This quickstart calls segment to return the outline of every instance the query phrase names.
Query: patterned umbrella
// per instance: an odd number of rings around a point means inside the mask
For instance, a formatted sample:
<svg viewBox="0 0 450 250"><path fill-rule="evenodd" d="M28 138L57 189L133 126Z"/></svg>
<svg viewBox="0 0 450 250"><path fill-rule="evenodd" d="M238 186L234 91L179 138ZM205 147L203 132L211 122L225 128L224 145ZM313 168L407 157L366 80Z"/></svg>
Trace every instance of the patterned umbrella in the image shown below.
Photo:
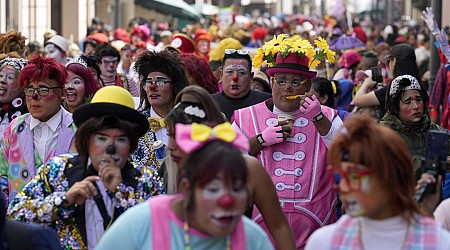
<svg viewBox="0 0 450 250"><path fill-rule="evenodd" d="M345 35L343 35L330 41L329 44L330 48L333 50L344 50L356 48L361 47L365 47L365 45L362 41L355 37L349 36Z"/></svg>

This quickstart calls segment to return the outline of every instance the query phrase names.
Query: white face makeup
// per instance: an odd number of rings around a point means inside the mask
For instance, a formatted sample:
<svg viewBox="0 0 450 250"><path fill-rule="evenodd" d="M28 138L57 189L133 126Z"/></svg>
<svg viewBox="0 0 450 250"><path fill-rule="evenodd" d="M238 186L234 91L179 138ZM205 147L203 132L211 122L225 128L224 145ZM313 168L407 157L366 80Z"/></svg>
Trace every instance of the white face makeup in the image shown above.
<svg viewBox="0 0 450 250"><path fill-rule="evenodd" d="M365 214L365 211L363 206L359 203L358 199L354 198L349 198L351 199L346 199L345 204L346 202L345 211L348 215L349 215L353 217L361 216Z"/></svg>
<svg viewBox="0 0 450 250"><path fill-rule="evenodd" d="M159 110L165 109L169 110L172 108L174 99L175 98L172 91L172 82L170 77L161 72L152 72L147 76L146 81L143 85L144 90L146 93L148 101L155 111L158 113Z"/></svg>
<svg viewBox="0 0 450 250"><path fill-rule="evenodd" d="M239 98L243 97L249 93L250 89L250 84L252 79L252 75L249 71L248 64L247 60L243 59L227 59L223 67L222 72L222 78L223 90L228 97L233 98Z"/></svg>
<svg viewBox="0 0 450 250"><path fill-rule="evenodd" d="M199 225L202 231L215 236L227 236L235 227L245 210L248 196L245 185L243 185L238 181L232 184L227 183L223 178L223 174L219 173L217 177L206 184L204 188L199 187L195 188L195 204L194 218L196 221L196 225Z"/></svg>
<svg viewBox="0 0 450 250"><path fill-rule="evenodd" d="M4 104L9 103L20 94L20 90L16 76L18 77L19 73L11 66L5 66L0 69L0 103Z"/></svg>
<svg viewBox="0 0 450 250"><path fill-rule="evenodd" d="M346 213L350 215L351 216L361 216L365 214L365 210L363 205L361 204L357 198L350 196L351 197L345 200L346 206ZM360 182L360 192L365 194L370 195L371 191L371 186L370 177L368 176L362 176Z"/></svg>
<svg viewBox="0 0 450 250"><path fill-rule="evenodd" d="M237 65L231 64L233 65L229 65L225 68L224 69L224 74L227 74L229 76L233 75L236 71L239 77L240 76L244 76L248 74L248 68L241 65Z"/></svg>
<svg viewBox="0 0 450 250"><path fill-rule="evenodd" d="M113 56L106 56L102 57L100 64L99 64L101 72L101 77L107 79L113 78L115 77L117 73L117 69L119 61L119 59Z"/></svg>
<svg viewBox="0 0 450 250"><path fill-rule="evenodd" d="M53 44L49 43L44 47L45 55L45 56L49 58L53 58L63 65L66 63L67 59L63 52L56 46Z"/></svg>
<svg viewBox="0 0 450 250"><path fill-rule="evenodd" d="M359 165L345 161L341 161L338 172L340 174L341 178L338 185L340 191L343 207L346 213L352 216L365 216L372 219L386 219L398 214L399 213L392 208L391 200L389 198L391 192L390 188L380 180L376 173L376 168L371 168L364 165Z"/></svg>
<svg viewBox="0 0 450 250"><path fill-rule="evenodd" d="M199 42L198 40L197 47L200 53L205 54L207 54L209 51L209 46L210 48L209 44L210 45L208 40L200 40Z"/></svg>
<svg viewBox="0 0 450 250"><path fill-rule="evenodd" d="M72 108L76 108L80 106L84 103L85 89L84 79L77 75L71 71L68 71L68 76L67 80L65 84L65 88L66 94L65 101L68 107Z"/></svg>

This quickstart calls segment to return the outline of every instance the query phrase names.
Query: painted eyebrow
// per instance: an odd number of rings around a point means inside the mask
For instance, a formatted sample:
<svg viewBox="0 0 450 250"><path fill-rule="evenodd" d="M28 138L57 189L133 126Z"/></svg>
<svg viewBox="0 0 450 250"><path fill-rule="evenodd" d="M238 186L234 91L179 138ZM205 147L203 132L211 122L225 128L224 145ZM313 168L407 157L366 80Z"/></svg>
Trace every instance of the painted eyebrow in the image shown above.
<svg viewBox="0 0 450 250"><path fill-rule="evenodd" d="M96 135L100 135L110 137L110 135L104 133L98 132L94 134ZM116 137L128 137L127 134L119 134L121 135L117 135Z"/></svg>
<svg viewBox="0 0 450 250"><path fill-rule="evenodd" d="M78 79L82 80L83 78L79 76L75 76L72 80Z"/></svg>

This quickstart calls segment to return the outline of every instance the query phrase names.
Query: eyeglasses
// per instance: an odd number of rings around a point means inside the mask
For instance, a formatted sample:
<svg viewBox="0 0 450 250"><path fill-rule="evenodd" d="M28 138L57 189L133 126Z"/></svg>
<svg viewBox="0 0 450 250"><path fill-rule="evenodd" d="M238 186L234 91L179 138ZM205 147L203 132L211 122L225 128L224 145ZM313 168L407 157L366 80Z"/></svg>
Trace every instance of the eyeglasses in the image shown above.
<svg viewBox="0 0 450 250"><path fill-rule="evenodd" d="M112 63L112 64L116 64L118 63L118 59L117 58L112 60L103 59L101 60L103 64L107 64L108 65Z"/></svg>
<svg viewBox="0 0 450 250"><path fill-rule="evenodd" d="M350 167L345 170L341 169L340 167L336 166L328 165L327 170L334 173L335 174L333 178L337 176L338 176L339 181L335 182L338 184L343 178L351 191L360 191L361 187L361 182L362 178L370 175L373 173L372 169L367 169L365 170L359 169L355 167Z"/></svg>
<svg viewBox="0 0 450 250"><path fill-rule="evenodd" d="M159 87L157 88L162 88L166 86L168 83L172 83L171 82L170 80L158 79L156 81L146 80L143 85L144 88L147 88L153 84L154 84Z"/></svg>
<svg viewBox="0 0 450 250"><path fill-rule="evenodd" d="M236 53L240 55L248 55L249 53L249 51L247 50L241 50L229 49L225 49L225 54L228 55L234 54Z"/></svg>
<svg viewBox="0 0 450 250"><path fill-rule="evenodd" d="M273 78L273 80L279 87L284 88L288 82L293 87L291 88L297 89L299 88L309 80L309 79L300 80L298 79L293 79L289 81L284 79L281 79Z"/></svg>
<svg viewBox="0 0 450 250"><path fill-rule="evenodd" d="M49 93L51 89L59 89L63 87L49 87L41 86L36 88L32 87L27 87L25 90L25 95L28 96L32 96L34 93L36 89L38 93L41 96L47 96Z"/></svg>

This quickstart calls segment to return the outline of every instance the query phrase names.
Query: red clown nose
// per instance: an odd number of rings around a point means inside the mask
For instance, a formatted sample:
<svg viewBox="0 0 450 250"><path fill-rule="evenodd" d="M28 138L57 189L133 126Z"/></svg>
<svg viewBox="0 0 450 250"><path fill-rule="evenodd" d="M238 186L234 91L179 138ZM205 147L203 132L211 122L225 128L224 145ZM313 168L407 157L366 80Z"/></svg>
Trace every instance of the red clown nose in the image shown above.
<svg viewBox="0 0 450 250"><path fill-rule="evenodd" d="M156 84L151 84L149 88L150 90L155 91L156 89Z"/></svg>
<svg viewBox="0 0 450 250"><path fill-rule="evenodd" d="M224 208L230 208L234 205L235 201L234 197L233 197L229 194L225 194L227 195L223 195L218 201L218 205Z"/></svg>
<svg viewBox="0 0 450 250"><path fill-rule="evenodd" d="M236 75L232 77L234 78L232 80L235 82L239 81L238 80L238 76Z"/></svg>

